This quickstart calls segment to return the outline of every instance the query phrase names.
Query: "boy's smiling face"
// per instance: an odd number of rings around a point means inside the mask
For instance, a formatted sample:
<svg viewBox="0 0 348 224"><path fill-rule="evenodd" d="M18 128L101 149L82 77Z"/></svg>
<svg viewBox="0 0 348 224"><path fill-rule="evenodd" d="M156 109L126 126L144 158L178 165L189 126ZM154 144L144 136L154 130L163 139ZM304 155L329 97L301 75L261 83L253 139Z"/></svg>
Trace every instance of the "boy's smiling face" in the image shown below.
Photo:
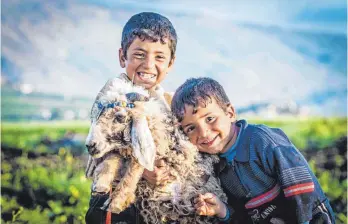
<svg viewBox="0 0 348 224"><path fill-rule="evenodd" d="M233 125L236 120L236 115L234 109L230 104L225 111L219 106L214 98L211 103L207 103L206 107L202 104L195 108L190 105L185 105L185 112L184 117L181 123L181 127L183 128L184 132L189 138L191 142L198 147L199 151L204 152L211 154L223 153L229 149L233 145L234 133L236 127Z"/></svg>
<svg viewBox="0 0 348 224"><path fill-rule="evenodd" d="M166 43L162 44L161 41L154 42L148 39L142 40L137 37L131 44L127 50L127 56L123 55L123 51L121 48L119 51L119 56L120 64L122 68L126 68L126 73L129 79L132 80L134 76L134 84L139 85L147 89L151 89L158 84L165 78L167 74L171 69L174 62L175 58L171 58L171 51L169 47L169 40L166 40Z"/></svg>

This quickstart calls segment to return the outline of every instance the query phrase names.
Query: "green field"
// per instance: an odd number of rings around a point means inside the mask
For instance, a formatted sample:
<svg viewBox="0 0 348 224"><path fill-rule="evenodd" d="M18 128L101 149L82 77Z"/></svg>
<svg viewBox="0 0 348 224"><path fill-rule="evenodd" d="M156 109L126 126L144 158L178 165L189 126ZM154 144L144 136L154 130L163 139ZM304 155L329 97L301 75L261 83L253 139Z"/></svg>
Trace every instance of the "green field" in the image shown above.
<svg viewBox="0 0 348 224"><path fill-rule="evenodd" d="M1 132L2 143L1 172L1 188L2 192L1 199L2 223L84 223L84 216L88 208L91 181L84 178L84 168L86 161L86 154L83 140L88 132L89 122L54 122L22 123L2 123ZM347 131L347 118L332 118L328 119L319 118L315 119L303 120L292 119L272 121L252 120L251 123L262 123L274 127L281 127L297 147L305 154L311 151L310 162L324 190L332 202L334 209L337 214L337 223L347 223L346 211L347 207L346 176L342 175L342 167L347 164L346 151L346 144L344 148L345 156L338 154L334 155L334 167L327 170L323 164L330 163L323 159L332 157L326 156L325 152L337 152L335 144L343 139L346 139ZM71 139L66 138L72 135L76 137Z"/></svg>

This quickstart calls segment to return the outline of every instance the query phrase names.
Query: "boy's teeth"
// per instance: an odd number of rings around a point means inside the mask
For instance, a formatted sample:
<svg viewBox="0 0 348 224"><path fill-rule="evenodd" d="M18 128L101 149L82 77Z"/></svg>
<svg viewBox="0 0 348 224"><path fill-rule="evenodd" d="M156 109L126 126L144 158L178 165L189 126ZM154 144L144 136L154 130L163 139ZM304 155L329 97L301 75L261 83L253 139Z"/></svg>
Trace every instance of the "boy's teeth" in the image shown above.
<svg viewBox="0 0 348 224"><path fill-rule="evenodd" d="M213 138L209 140L206 140L202 143L205 144L212 142L214 140L215 140L216 137Z"/></svg>
<svg viewBox="0 0 348 224"><path fill-rule="evenodd" d="M152 78L156 75L152 74L151 74L139 72L139 75L143 77L144 78Z"/></svg>

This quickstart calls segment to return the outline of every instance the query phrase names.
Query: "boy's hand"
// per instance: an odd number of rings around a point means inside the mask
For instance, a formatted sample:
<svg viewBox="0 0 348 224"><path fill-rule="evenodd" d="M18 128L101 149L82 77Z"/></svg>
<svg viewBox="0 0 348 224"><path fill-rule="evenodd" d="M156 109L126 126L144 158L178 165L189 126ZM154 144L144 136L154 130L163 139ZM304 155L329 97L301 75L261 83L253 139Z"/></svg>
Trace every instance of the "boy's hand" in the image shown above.
<svg viewBox="0 0 348 224"><path fill-rule="evenodd" d="M220 218L224 218L226 215L226 207L224 203L215 195L211 193L204 193L206 194L201 194L196 198L194 200L196 211L197 214L205 216L213 216L215 215Z"/></svg>
<svg viewBox="0 0 348 224"><path fill-rule="evenodd" d="M155 185L160 185L164 183L166 181L170 179L170 176L169 171L166 166L164 161L162 160L158 161L155 161L155 164L154 171L150 171L146 169L145 169L143 174L142 177L147 180L150 184Z"/></svg>
<svg viewBox="0 0 348 224"><path fill-rule="evenodd" d="M149 99L148 97L143 95L139 93L133 92L129 93L128 94L127 92L126 97L128 101L133 103L137 101L148 101Z"/></svg>

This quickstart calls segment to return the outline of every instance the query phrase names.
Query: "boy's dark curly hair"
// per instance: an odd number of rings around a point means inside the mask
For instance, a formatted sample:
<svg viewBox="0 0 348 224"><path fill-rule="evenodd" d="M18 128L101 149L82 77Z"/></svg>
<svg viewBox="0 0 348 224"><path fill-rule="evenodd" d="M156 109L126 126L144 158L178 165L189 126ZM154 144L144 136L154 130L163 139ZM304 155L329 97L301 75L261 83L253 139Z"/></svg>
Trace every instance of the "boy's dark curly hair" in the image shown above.
<svg viewBox="0 0 348 224"><path fill-rule="evenodd" d="M171 58L173 58L175 54L177 42L177 35L175 30L171 22L165 17L159 14L151 12L143 12L132 16L125 25L123 29L122 34L121 46L125 57L128 55L126 53L129 47L136 37L140 38L142 40L152 40L154 43L160 40L163 45L166 39L170 40L169 45L171 52Z"/></svg>
<svg viewBox="0 0 348 224"><path fill-rule="evenodd" d="M230 101L225 92L222 86L216 81L210 78L203 77L201 78L191 78L189 79L177 89L173 97L171 105L171 110L180 123L182 121L184 116L185 110L185 104L191 106L196 107L200 105L206 106L207 104L212 102L212 98L216 100L217 103L224 111L230 103Z"/></svg>

